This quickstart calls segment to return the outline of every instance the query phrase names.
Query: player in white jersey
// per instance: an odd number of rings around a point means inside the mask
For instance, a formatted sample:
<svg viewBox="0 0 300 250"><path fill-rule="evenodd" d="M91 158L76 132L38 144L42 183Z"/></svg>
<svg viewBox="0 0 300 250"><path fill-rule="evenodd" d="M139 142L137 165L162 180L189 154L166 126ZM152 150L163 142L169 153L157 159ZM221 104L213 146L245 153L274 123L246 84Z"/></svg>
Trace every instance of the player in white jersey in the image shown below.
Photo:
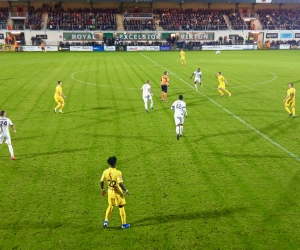
<svg viewBox="0 0 300 250"><path fill-rule="evenodd" d="M195 89L197 90L197 82L199 82L200 86L203 87L202 80L202 73L199 67L198 70L194 72L193 73L190 78L190 80L193 76L194 75L195 75L194 82Z"/></svg>
<svg viewBox="0 0 300 250"><path fill-rule="evenodd" d="M184 116L188 117L188 114L186 108L186 104L183 100L183 95L179 95L179 99L172 104L171 109L175 111L174 114L175 123L176 127L177 140L179 140L179 137L181 137L183 132Z"/></svg>
<svg viewBox="0 0 300 250"><path fill-rule="evenodd" d="M150 80L146 80L148 81L143 85L141 89L142 91L142 99L143 97L145 109L147 113L149 112L148 109L148 102L150 99L150 108L153 109L153 100L152 98L153 94L150 89L151 89L150 82Z"/></svg>
<svg viewBox="0 0 300 250"><path fill-rule="evenodd" d="M11 159L14 160L16 160L15 156L14 158L14 153L13 148L11 143L11 139L8 126L11 126L15 134L16 132L16 130L13 124L9 118L6 118L6 113L5 111L1 111L0 114L0 145L4 142L8 145L9 151L11 155Z"/></svg>

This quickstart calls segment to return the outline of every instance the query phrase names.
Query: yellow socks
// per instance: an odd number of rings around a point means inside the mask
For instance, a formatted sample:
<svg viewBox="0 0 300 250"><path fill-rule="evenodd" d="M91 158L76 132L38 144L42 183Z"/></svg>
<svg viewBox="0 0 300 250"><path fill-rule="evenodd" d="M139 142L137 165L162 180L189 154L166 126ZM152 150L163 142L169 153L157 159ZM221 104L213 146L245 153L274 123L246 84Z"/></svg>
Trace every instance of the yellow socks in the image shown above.
<svg viewBox="0 0 300 250"><path fill-rule="evenodd" d="M296 108L292 107L292 113L294 117L295 115L295 109Z"/></svg>
<svg viewBox="0 0 300 250"><path fill-rule="evenodd" d="M126 217L125 208L123 207L121 208L119 208L121 218L122 222L122 224L126 224Z"/></svg>
<svg viewBox="0 0 300 250"><path fill-rule="evenodd" d="M105 221L109 221L108 220L112 212L113 208L113 206L108 206L107 211L106 209Z"/></svg>

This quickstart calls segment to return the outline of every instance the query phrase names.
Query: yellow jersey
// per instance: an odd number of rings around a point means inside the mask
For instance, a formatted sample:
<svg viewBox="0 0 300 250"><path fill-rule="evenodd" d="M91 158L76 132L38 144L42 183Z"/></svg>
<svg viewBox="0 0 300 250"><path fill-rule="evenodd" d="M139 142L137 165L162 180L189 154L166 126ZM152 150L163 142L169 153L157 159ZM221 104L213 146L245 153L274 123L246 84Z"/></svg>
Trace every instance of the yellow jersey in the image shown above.
<svg viewBox="0 0 300 250"><path fill-rule="evenodd" d="M185 52L183 51L180 52L180 57L183 58L185 57Z"/></svg>
<svg viewBox="0 0 300 250"><path fill-rule="evenodd" d="M295 98L295 92L296 92L295 88L289 88L287 91L287 95L289 96L288 100L294 100Z"/></svg>
<svg viewBox="0 0 300 250"><path fill-rule="evenodd" d="M221 75L218 76L218 80L220 84L221 85L225 85L225 78Z"/></svg>
<svg viewBox="0 0 300 250"><path fill-rule="evenodd" d="M101 178L101 182L107 182L109 192L110 191L114 191L117 193L122 193L122 190L119 184L123 182L122 175L121 171L120 171L115 168L109 168L105 170L104 170Z"/></svg>
<svg viewBox="0 0 300 250"><path fill-rule="evenodd" d="M57 97L55 98L60 97L61 97L62 90L62 86L58 85L57 86L55 90L55 94L54 97Z"/></svg>

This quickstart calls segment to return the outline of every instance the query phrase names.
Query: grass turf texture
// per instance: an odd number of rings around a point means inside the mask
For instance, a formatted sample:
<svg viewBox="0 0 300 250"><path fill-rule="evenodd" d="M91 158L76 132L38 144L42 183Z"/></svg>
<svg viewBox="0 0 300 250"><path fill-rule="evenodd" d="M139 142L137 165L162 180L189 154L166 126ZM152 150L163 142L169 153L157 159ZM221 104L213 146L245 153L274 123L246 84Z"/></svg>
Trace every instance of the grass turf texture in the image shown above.
<svg viewBox="0 0 300 250"><path fill-rule="evenodd" d="M224 249L300 249L299 161L283 151L283 148L295 154L299 154L299 118L289 118L282 101L291 81L299 90L299 51L258 51L234 52L222 51L221 55L215 55L215 51L203 52L186 51L187 66L180 66L179 52L107 53L1 53L0 109L4 109L17 128L17 135L11 132L13 145L17 161L10 161L7 145L0 145L1 206L0 215L0 249ZM107 167L106 160L111 154L118 157L117 167L123 172L124 182L131 193L126 205L127 221L133 226L127 230L120 230L121 223L118 208L114 209L108 229L102 228L108 198L100 196L99 182L102 172ZM182 93L190 116L185 121L184 136L177 142L173 115L170 106ZM144 109L140 88L147 79L151 79L155 110L147 114ZM63 80L63 91L67 97L64 114L54 114L53 109L56 105L52 97L58 80ZM170 73L169 103L161 102L159 80L165 69L176 74ZM221 97L216 89L218 83L214 76L220 70L229 82L228 88L232 93L232 97ZM193 81L188 78L200 66L202 71L204 87L198 93L193 88ZM228 110L254 128L256 132L224 110ZM261 133L280 145L275 145L263 137Z"/></svg>

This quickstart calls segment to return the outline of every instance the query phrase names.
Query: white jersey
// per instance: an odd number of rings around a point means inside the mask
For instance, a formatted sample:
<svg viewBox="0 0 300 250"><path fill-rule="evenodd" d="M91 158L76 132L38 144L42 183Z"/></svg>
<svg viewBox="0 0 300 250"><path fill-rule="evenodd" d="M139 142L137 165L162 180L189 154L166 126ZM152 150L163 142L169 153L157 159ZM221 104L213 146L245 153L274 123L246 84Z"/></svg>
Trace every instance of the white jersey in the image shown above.
<svg viewBox="0 0 300 250"><path fill-rule="evenodd" d="M202 77L202 73L200 70L199 72L197 71L194 72L195 78L196 79L200 79Z"/></svg>
<svg viewBox="0 0 300 250"><path fill-rule="evenodd" d="M172 109L176 112L174 112L174 117L183 117L185 113L186 117L188 114L186 108L186 104L185 102L181 100L178 100L176 101L172 104L171 109Z"/></svg>
<svg viewBox="0 0 300 250"><path fill-rule="evenodd" d="M9 135L9 126L13 126L13 124L9 118L4 117L0 117L0 133L4 134Z"/></svg>
<svg viewBox="0 0 300 250"><path fill-rule="evenodd" d="M143 93L143 97L147 97L151 95L149 91L150 91L151 87L148 83L145 83L142 87Z"/></svg>

